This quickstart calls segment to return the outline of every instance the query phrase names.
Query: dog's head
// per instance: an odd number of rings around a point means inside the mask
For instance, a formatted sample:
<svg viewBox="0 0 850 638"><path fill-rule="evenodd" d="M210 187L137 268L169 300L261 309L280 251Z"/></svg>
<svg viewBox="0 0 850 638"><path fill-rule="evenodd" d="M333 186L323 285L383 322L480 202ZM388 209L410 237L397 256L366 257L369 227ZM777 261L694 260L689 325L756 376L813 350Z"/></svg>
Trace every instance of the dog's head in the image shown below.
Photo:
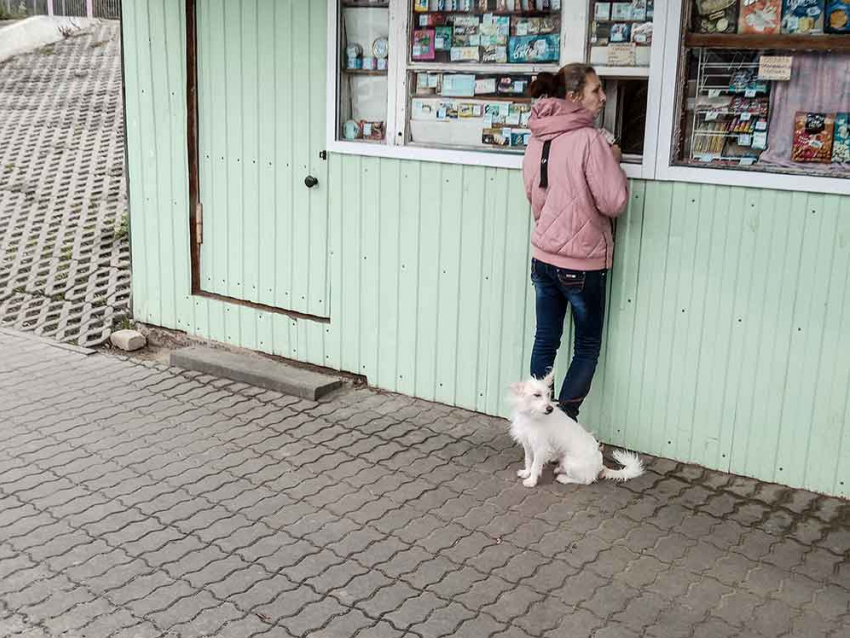
<svg viewBox="0 0 850 638"><path fill-rule="evenodd" d="M525 381L511 384L509 399L514 409L518 413L538 417L551 414L557 406L551 399L551 389L554 376L554 372L550 372L543 380L532 377Z"/></svg>

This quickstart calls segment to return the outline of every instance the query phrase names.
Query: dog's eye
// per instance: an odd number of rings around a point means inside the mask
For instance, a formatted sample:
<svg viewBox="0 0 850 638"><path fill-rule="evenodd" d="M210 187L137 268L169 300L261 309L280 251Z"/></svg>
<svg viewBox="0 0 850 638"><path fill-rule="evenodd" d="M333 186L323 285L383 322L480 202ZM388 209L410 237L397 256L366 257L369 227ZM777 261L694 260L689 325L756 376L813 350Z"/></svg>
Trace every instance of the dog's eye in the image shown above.
<svg viewBox="0 0 850 638"><path fill-rule="evenodd" d="M542 396L542 394L540 393L536 393L534 396L534 397L541 398Z"/></svg>

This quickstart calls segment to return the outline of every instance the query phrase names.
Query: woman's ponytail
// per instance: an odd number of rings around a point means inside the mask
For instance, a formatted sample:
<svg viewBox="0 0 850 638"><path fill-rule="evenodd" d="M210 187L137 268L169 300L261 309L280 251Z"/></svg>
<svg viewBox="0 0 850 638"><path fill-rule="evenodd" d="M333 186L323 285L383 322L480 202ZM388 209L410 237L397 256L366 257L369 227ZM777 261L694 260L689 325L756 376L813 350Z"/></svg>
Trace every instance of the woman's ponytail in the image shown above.
<svg viewBox="0 0 850 638"><path fill-rule="evenodd" d="M546 72L543 72L538 74L534 81L529 85L528 92L529 96L533 98L548 97L563 99L566 95L564 81L561 73L554 74Z"/></svg>

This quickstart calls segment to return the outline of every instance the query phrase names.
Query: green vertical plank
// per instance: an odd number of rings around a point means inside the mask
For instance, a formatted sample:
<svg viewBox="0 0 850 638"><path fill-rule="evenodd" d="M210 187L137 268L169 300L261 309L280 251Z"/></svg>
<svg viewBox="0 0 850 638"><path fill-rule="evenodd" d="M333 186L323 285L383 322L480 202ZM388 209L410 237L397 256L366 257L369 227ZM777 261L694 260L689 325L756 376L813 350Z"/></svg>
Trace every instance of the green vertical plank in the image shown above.
<svg viewBox="0 0 850 638"><path fill-rule="evenodd" d="M434 189L440 193L439 207L432 213L440 218L439 223L437 277L438 283L436 313L437 330L434 345L436 352L436 377L435 398L442 403L455 404L455 385L457 366L459 277L462 218L469 173L474 169L441 164L440 184ZM464 379L465 383L472 379Z"/></svg>
<svg viewBox="0 0 850 638"><path fill-rule="evenodd" d="M441 257L440 236L442 219L439 208L441 201L434 196L442 189L441 179L443 168L438 164L422 164L419 168L422 182L419 194L419 237L420 245L418 271L418 300L417 343L415 352L416 364L416 395L432 401L436 396L437 357L436 346L439 336L438 329L440 261Z"/></svg>
<svg viewBox="0 0 850 638"><path fill-rule="evenodd" d="M275 265L275 307L293 309L292 290L292 273L293 253L291 249L293 238L293 219L296 213L295 204L295 181L293 177L295 166L294 148L295 144L293 132L297 124L292 104L297 100L293 76L297 51L291 32L294 18L293 3L276 1L274 7L275 42L274 55L275 62L274 99L275 125L275 205L276 249L274 253Z"/></svg>
<svg viewBox="0 0 850 638"><path fill-rule="evenodd" d="M269 313L262 311L257 311L255 319L256 333L256 344L255 349L268 353L274 353L274 340L273 317L273 313Z"/></svg>
<svg viewBox="0 0 850 638"><path fill-rule="evenodd" d="M656 397L655 381L656 377L659 342L663 337L660 332L666 262L667 242L669 232L671 203L676 187L671 185L656 199L650 198L647 202L647 210L644 227L644 243L642 247L640 268L642 275L641 285L638 289L637 310L640 319L636 332L636 347L640 354L630 375L635 379L634 389L629 398L634 401L634 417L629 421L625 445L641 449L658 451L657 442L653 437L654 402ZM629 438L633 433L637 435L636 439Z"/></svg>
<svg viewBox="0 0 850 638"><path fill-rule="evenodd" d="M363 158L361 166L361 198L359 216L359 228L352 227L352 231L360 233L360 248L358 257L360 270L358 297L355 303L359 306L360 322L359 367L356 371L370 379L374 378L378 367L379 352L384 346L380 335L384 318L380 301L379 291L382 273L380 267L380 244L382 240L381 216L394 214L391 210L383 210L380 206L382 202L380 196L384 181L381 171L381 160L374 158ZM351 219L353 227L356 219Z"/></svg>
<svg viewBox="0 0 850 638"><path fill-rule="evenodd" d="M796 403L800 400L801 380L798 371L805 346L805 335L801 334L802 330L800 308L801 298L807 297L807 291L798 289L801 281L807 286L811 285L810 278L813 269L810 257L806 254L807 248L812 246L817 234L812 232L807 213L809 206L809 195L805 193L793 193L785 198L790 211L785 259L782 264L783 292L780 317L783 321L778 341L783 347L775 349L774 367L782 371L782 385L775 402L779 407L772 422L778 425L777 434L772 442L774 457L769 465L767 479L782 482L788 474L787 460L791 454L798 454L800 450L792 449L801 423L797 420L801 415L805 423L809 423L809 415L797 409ZM815 223L819 225L820 220L816 218ZM805 270L807 277L801 276Z"/></svg>
<svg viewBox="0 0 850 638"><path fill-rule="evenodd" d="M671 296L670 313L674 327L667 360L668 374L664 418L665 430L663 439L672 455L680 458L691 450L693 430L692 411L688 402L689 393L688 377L697 362L683 356L684 351L699 351L690 344L699 343L699 318L694 312L692 306L697 275L695 268L695 256L698 250L700 230L706 230L699 216L698 203L701 197L701 186L688 184L684 191L684 206L677 210L674 204L674 218L678 231L678 255L671 253L670 266L677 274L675 286L671 286L670 292Z"/></svg>
<svg viewBox="0 0 850 638"><path fill-rule="evenodd" d="M482 305L482 287L485 282L482 267L484 247L484 230L487 213L485 206L489 170L482 168L464 170L463 204L460 219L458 272L456 338L454 393L456 404L471 409L477 409L478 401L486 377L479 374L478 353L485 345L481 323Z"/></svg>
<svg viewBox="0 0 850 638"><path fill-rule="evenodd" d="M190 333L205 339L212 339L212 331L210 325L210 313L207 300L201 297L192 297L193 311L192 316L194 324Z"/></svg>
<svg viewBox="0 0 850 638"><path fill-rule="evenodd" d="M630 185L630 197L627 210L617 219L615 227L614 261L610 276L610 293L607 303L607 329L605 334L606 348L603 370L599 373L603 394L597 428L602 439L618 446L623 444L623 425L628 415L627 404L632 348L634 335L635 303L640 254L640 241L644 210L646 182L632 181Z"/></svg>
<svg viewBox="0 0 850 638"><path fill-rule="evenodd" d="M291 332L292 321L289 317L281 314L276 314L272 316L273 354L286 358L293 358L293 345L294 341Z"/></svg>
<svg viewBox="0 0 850 638"><path fill-rule="evenodd" d="M133 275L132 311L134 316L141 319L147 316L147 301L149 294L150 283L147 276L145 224L148 208L145 204L142 193L145 131L141 121L142 111L142 90L146 82L139 71L140 59L143 54L141 43L147 35L140 14L140 2L127 7L121 26L121 36L125 53L123 73L126 99L127 179L134 186L129 193L130 222L132 241L130 246Z"/></svg>
<svg viewBox="0 0 850 638"><path fill-rule="evenodd" d="M681 440L674 450L684 458L693 458L694 449L702 429L716 423L718 415L713 411L705 412L695 410L696 397L700 390L700 371L707 363L708 356L714 343L715 322L712 316L715 309L707 302L707 292L715 279L712 271L711 254L711 243L707 240L711 235L714 224L715 199L716 189L712 186L702 186L689 189L690 196L688 200L689 214L693 227L694 241L689 247L690 255L685 250L684 257L691 272L688 278L690 289L683 306L687 320L686 328L687 338L680 360L681 364L675 376L682 378L678 403L678 419L682 429L688 426L688 435Z"/></svg>
<svg viewBox="0 0 850 638"><path fill-rule="evenodd" d="M206 132L206 142L210 149L212 168L211 183L200 183L201 198L204 208L204 244L208 246L208 254L200 256L202 269L207 270L206 257L211 274L210 291L225 295L229 294L229 282L233 272L230 267L229 255L240 247L231 245L228 211L231 207L231 192L229 174L231 146L228 142L227 102L229 98L226 68L228 56L233 57L232 46L228 48L227 33L229 21L224 0L210 1L209 22L209 49L198 53L199 57L209 58L208 99L202 109L199 105L199 136ZM203 14L199 13L199 21Z"/></svg>
<svg viewBox="0 0 850 638"><path fill-rule="evenodd" d="M149 18L149 11L143 11L147 7L142 6L146 36L138 65L141 77L151 79L142 87L140 104L141 114L141 126L145 132L144 144L145 148L141 170L143 206L148 211L158 211L157 202L158 191L157 178L157 157L155 111L156 88L154 88L152 63L153 57L153 32L154 24ZM161 250L159 235L158 212L144 215L144 232L147 251L145 262L148 270L145 276L149 283L148 294L147 313L143 320L156 325L160 323L162 286L160 280L159 257Z"/></svg>
<svg viewBox="0 0 850 638"><path fill-rule="evenodd" d="M398 370L397 366L400 352L399 344L400 286L401 273L400 264L401 259L399 242L400 224L400 211L406 202L405 196L410 195L401 190L401 162L394 160L382 160L379 167L381 174L381 190L378 194L379 200L380 220L379 262L378 301L380 329L380 344L378 350L379 357L374 374L374 382L381 387L393 390L397 388Z"/></svg>
<svg viewBox="0 0 850 638"><path fill-rule="evenodd" d="M397 361L398 377L396 387L399 392L416 395L417 383L417 336L419 332L419 290L418 286L421 243L419 234L423 185L419 165L413 162L403 162L400 166L400 192L402 196L398 210L399 224L397 239L400 259L399 272L398 304L399 308L398 331L398 348Z"/></svg>
<svg viewBox="0 0 850 638"><path fill-rule="evenodd" d="M482 365L483 373L486 379L486 398L484 411L493 414L499 414L504 409L503 398L505 389L502 385L501 372L501 357L504 346L503 338L505 327L502 309L505 303L505 280L507 269L506 253L509 237L511 242L522 240L522 236L509 236L509 218L518 215L528 216L527 208L521 211L512 209L509 200L509 183L505 174L494 171L492 181L488 184L486 204L489 211L493 211L492 224L492 235L488 242L491 247L489 255L489 276L488 295L485 300L488 317L488 330L486 336L486 348L487 356Z"/></svg>
<svg viewBox="0 0 850 638"><path fill-rule="evenodd" d="M826 221L825 196L809 194L806 207L800 211L805 217L803 236L803 257L795 284L796 297L793 309L795 326L792 332L791 357L787 388L783 405L783 426L777 463L777 481L805 486L805 462L808 452L808 440L811 435L811 428L825 319L824 309L828 300L828 282L833 251L824 248L832 244L834 225ZM809 427L799 427L802 423Z"/></svg>
<svg viewBox="0 0 850 638"><path fill-rule="evenodd" d="M731 449L731 469L746 468L756 454L761 454L770 439L775 439L775 423L754 420L755 413L765 404L763 392L771 374L761 365L767 350L773 346L767 335L771 333L768 324L774 313L782 311L774 305L776 299L773 288L778 272L771 263L771 255L776 235L777 193L768 191L746 191L747 201L742 232L749 241L743 242L741 252L744 265L738 280L743 284L737 293L743 306L743 341L741 349L737 352L738 366L742 368L741 379L737 392L734 440Z"/></svg>
<svg viewBox="0 0 850 638"><path fill-rule="evenodd" d="M508 185L509 213L506 228L507 243L505 248L504 297L501 310L503 326L502 346L500 351L498 388L503 397L509 384L527 376L528 362L522 360L523 344L526 332L525 323L527 315L525 304L527 288L529 284L527 260L529 255L529 242L521 240L528 233L528 217L524 214L526 199L524 188L520 180L509 180Z"/></svg>
<svg viewBox="0 0 850 638"><path fill-rule="evenodd" d="M257 188L259 212L259 224L255 231L259 234L257 259L259 271L257 281L259 303L269 306L275 306L275 281L277 253L282 249L277 234L277 220L278 214L276 198L277 189L275 159L275 131L277 114L275 110L274 90L275 76L275 0L258 0L257 75L259 79L258 92L258 183Z"/></svg>
<svg viewBox="0 0 850 638"><path fill-rule="evenodd" d="M478 234L481 239L480 262L480 280L479 307L474 319L480 334L475 354L475 381L477 387L475 409L480 412L486 412L488 408L488 375L491 347L491 327L494 314L491 307L496 283L493 276L496 236L500 231L498 227L500 219L504 217L507 203L503 198L499 198L497 180L500 176L498 169L488 168L485 173L484 182L484 191L477 217L479 226L475 228L470 220L468 232ZM467 365L461 362L460 366ZM464 280L463 286L467 285Z"/></svg>
<svg viewBox="0 0 850 638"><path fill-rule="evenodd" d="M309 274L310 262L310 217L312 213L312 192L303 184L312 167L310 118L314 116L314 109L324 116L325 110L322 106L309 104L310 86L314 79L310 73L309 53L314 45L310 40L313 30L311 4L306 2L292 2L293 20L290 24L288 37L293 44L294 64L289 81L292 85L291 101L285 108L291 113L292 127L287 133L294 140L292 177L293 201L292 233L287 244L292 258L292 296L287 308L301 312L307 312L310 280Z"/></svg>
<svg viewBox="0 0 850 638"><path fill-rule="evenodd" d="M265 99L264 81L258 72L261 55L259 48L259 32L260 24L269 22L271 15L259 15L259 0L242 0L241 46L238 54L241 59L243 88L241 101L242 123L242 177L244 185L243 197L241 202L243 231L242 261L243 279L238 298L258 303L260 298L259 282L261 269L265 264L263 258L272 256L260 253L260 235L268 224L268 210L262 207L260 197L260 139L263 134L260 129L260 105Z"/></svg>
<svg viewBox="0 0 850 638"><path fill-rule="evenodd" d="M257 350L258 346L257 323L260 312L253 308L242 305L240 306L234 306L233 310L236 312L239 322L239 332L236 343L239 347L251 350Z"/></svg>
<svg viewBox="0 0 850 638"><path fill-rule="evenodd" d="M693 457L696 462L715 469L727 469L729 461L728 448L723 448L721 430L724 422L733 418L732 414L723 409L723 390L729 353L727 346L732 328L731 303L726 304L730 273L726 270L730 257L727 253L727 237L730 227L739 211L730 211L732 192L729 188L709 187L704 190L703 198L710 200L705 204L713 209L713 217L705 239L711 248L706 264L707 271L710 275L706 281L703 293L706 312L706 342L713 344L712 351L700 364L698 370L698 385L701 389L695 408L695 422L703 421L700 430L694 432L692 444Z"/></svg>
<svg viewBox="0 0 850 638"><path fill-rule="evenodd" d="M158 323L175 326L175 280L174 245L172 227L166 220L170 217L169 212L173 210L170 193L173 178L172 157L170 152L172 136L169 124L172 110L172 98L167 75L152 85L153 119L152 142L156 159L155 183L156 195L153 204L158 214L157 224L158 228L159 250L157 266L160 272L160 303ZM168 54L169 46L165 1L154 1L149 4L149 16L151 27L151 67L160 71L168 68Z"/></svg>
<svg viewBox="0 0 850 638"><path fill-rule="evenodd" d="M186 75L186 36L185 3L167 3L166 23L168 27L168 52L169 70L168 74L171 97L169 120L170 153L173 169L171 173L171 199L172 211L168 222L172 226L175 270L173 276L175 280L176 312L176 328L189 332L193 323L193 306L191 298L191 262L189 224L188 170L180 170L187 164L187 109L185 99Z"/></svg>
<svg viewBox="0 0 850 638"><path fill-rule="evenodd" d="M342 368L342 326L345 316L342 312L342 283L344 266L342 256L343 232L343 199L344 185L343 176L344 156L331 154L329 162L329 172L328 183L335 186L329 189L329 261L328 294L329 298L328 313L332 318L327 330L326 365L337 368Z"/></svg>
<svg viewBox="0 0 850 638"><path fill-rule="evenodd" d="M224 108L226 112L215 121L223 124L226 146L225 158L227 191L226 206L226 252L219 254L227 260L227 280L224 294L239 299L244 299L244 264L245 260L244 241L246 232L245 207L246 186L244 169L245 155L245 118L243 98L246 87L242 54L244 47L243 26L245 19L242 0L231 1L225 3L224 62L224 72L226 79ZM238 331L234 328L228 328L229 340Z"/></svg>
<svg viewBox="0 0 850 638"><path fill-rule="evenodd" d="M811 427L807 435L807 450L803 483L813 490L837 493L843 485L835 482L836 468L847 464L839 454L840 448L836 443L842 438L842 421L850 376L850 326L848 315L850 308L850 252L848 246L850 235L850 216L846 205L842 211L841 200L838 196L829 196L823 204L823 221L825 238L822 247L822 253L831 252L829 270L820 274L826 296L822 313L824 324L820 332L820 361L815 378L823 381L816 384L811 412ZM843 476L849 475L845 468Z"/></svg>
<svg viewBox="0 0 850 638"><path fill-rule="evenodd" d="M344 323L344 332L342 336L342 352L341 363L342 369L353 372L359 372L361 368L359 347L361 326L359 306L360 302L362 258L360 220L362 216L362 208L365 204L363 200L369 197L362 192L361 178L363 159L359 157L345 158L341 181L338 187L345 194L341 218L342 222L342 246L341 250L342 268L342 276L339 282L341 289L341 304L339 311L341 319Z"/></svg>
<svg viewBox="0 0 850 638"><path fill-rule="evenodd" d="M320 158L319 153L325 149L326 111L327 95L325 78L327 74L327 51L328 15L327 2L310 2L311 42L308 63L311 80L308 85L310 138L309 151L310 174L319 179L319 185L310 190L310 214L307 220L309 224L309 266L305 274L307 278L308 296L305 312L318 316L328 316L327 306L328 226L328 192L334 185L328 181L328 162Z"/></svg>
<svg viewBox="0 0 850 638"><path fill-rule="evenodd" d="M730 229L736 241L730 244L734 251L728 258L730 269L734 261L734 268L724 280L732 299L730 314L725 317L732 327L730 341L726 350L723 364L726 369L726 386L722 402L726 407L722 438L723 446L730 461L730 468L735 472L735 451L737 447L738 431L749 429L748 416L751 411L746 400L746 392L753 379L753 348L756 344L753 339L753 329L758 323L758 318L750 301L753 269L753 256L756 250L756 233L759 217L760 193L756 191L736 189L734 196L736 217Z"/></svg>

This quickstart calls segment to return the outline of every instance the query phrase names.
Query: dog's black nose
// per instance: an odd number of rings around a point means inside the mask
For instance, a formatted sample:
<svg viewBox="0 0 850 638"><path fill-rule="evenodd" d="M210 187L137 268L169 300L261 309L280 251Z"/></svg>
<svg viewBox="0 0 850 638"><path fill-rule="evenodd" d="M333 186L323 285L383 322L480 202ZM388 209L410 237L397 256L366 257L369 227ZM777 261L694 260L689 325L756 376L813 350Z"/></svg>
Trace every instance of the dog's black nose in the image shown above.
<svg viewBox="0 0 850 638"><path fill-rule="evenodd" d="M547 415L552 413L554 410L555 409L551 406L547 406L545 412Z"/></svg>

